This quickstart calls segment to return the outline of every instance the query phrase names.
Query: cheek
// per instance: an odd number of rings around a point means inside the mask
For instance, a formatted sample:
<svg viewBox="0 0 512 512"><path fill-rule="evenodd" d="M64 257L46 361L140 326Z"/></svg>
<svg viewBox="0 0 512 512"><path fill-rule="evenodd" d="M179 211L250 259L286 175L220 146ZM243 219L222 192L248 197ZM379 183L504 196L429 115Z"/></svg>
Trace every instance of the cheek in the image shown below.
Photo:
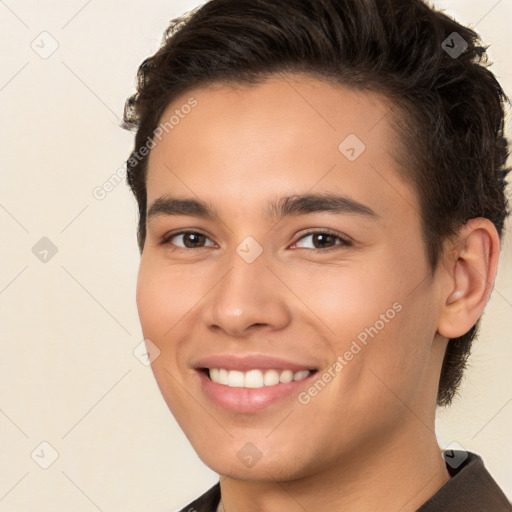
<svg viewBox="0 0 512 512"><path fill-rule="evenodd" d="M304 302L313 314L311 318L316 318L319 327L325 327L326 336L340 341L342 349L344 340L349 341L379 320L381 315L386 313L400 297L400 285L395 281L389 280L385 271L374 265L370 269L366 266L354 264L332 267L324 266L312 266L300 272L291 273L283 279L288 282L293 282L293 291L300 300Z"/></svg>
<svg viewBox="0 0 512 512"><path fill-rule="evenodd" d="M426 363L431 340L435 332L430 299L431 290L427 281L411 293L414 286L424 278L423 269L418 266L396 263L396 258L380 256L372 263L359 267L353 262L345 267L312 267L306 272L296 273L291 281L291 273L287 278L289 282L293 282L295 295L302 299L313 314L307 316L324 332L333 363L338 357L342 357L343 370L338 374L343 375L334 387L341 386L354 394L357 388L362 394L379 395L382 384L375 375L383 377L392 389L414 388L417 375L422 372Z"/></svg>
<svg viewBox="0 0 512 512"><path fill-rule="evenodd" d="M182 323L187 321L187 315L203 296L205 291L200 279L191 279L190 270L180 271L164 263L158 262L149 256L143 256L140 264L137 283L136 298L137 306L142 327L144 334L149 337L154 336L157 340L166 336L169 332L178 322Z"/></svg>
<svg viewBox="0 0 512 512"><path fill-rule="evenodd" d="M136 299L139 316L144 338L148 339L157 346L160 351L158 357L152 362L151 367L157 383L166 402L173 415L180 419L180 411L186 410L187 395L176 377L181 343L175 336L186 323L186 313L190 308L188 295L183 293L182 283L171 270L156 262L146 255L141 260L137 282Z"/></svg>

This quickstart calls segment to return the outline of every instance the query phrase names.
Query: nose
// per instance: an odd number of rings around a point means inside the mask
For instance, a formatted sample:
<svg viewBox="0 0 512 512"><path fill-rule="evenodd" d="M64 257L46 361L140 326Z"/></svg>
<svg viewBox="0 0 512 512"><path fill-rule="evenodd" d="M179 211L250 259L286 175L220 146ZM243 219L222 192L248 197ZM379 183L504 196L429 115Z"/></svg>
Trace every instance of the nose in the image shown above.
<svg viewBox="0 0 512 512"><path fill-rule="evenodd" d="M203 319L209 329L219 330L232 337L245 337L257 329L279 330L285 328L291 320L291 315L288 305L290 301L286 294L287 290L268 267L264 253L251 263L247 263L235 251L229 262L229 268L208 296L208 300L203 307Z"/></svg>

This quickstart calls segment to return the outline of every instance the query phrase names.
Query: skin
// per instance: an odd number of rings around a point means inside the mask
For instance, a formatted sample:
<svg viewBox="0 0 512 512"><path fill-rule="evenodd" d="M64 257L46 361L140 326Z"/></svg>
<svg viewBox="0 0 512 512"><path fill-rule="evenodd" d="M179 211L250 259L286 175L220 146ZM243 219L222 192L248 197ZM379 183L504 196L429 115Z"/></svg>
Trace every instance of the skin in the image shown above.
<svg viewBox="0 0 512 512"><path fill-rule="evenodd" d="M255 86L216 85L187 92L167 107L163 121L192 96L198 105L151 149L147 180L148 206L163 195L207 200L218 212L218 218L159 214L149 219L138 279L137 302L143 333L161 352L151 365L165 401L201 459L220 476L223 509L266 512L288 510L415 511L449 479L434 432L435 405L439 375L448 337L461 336L476 322L487 301L497 265L498 237L492 224L483 218L469 222L448 246L434 274L427 263L416 192L401 178L392 155L400 147L387 117L393 106L376 93L352 91L300 75L282 75ZM262 354L309 362L322 373L350 348L351 342L397 302L403 309L307 404L300 404L296 393L256 413L236 413L217 406L203 394L193 363L200 357L221 353ZM271 220L264 215L268 201L300 193L340 193L373 209L376 218L358 214L318 212ZM366 150L352 163L337 148L349 134L354 134L366 144ZM254 262L248 264L235 250L250 235L264 250ZM207 235L199 248L187 248L180 234L162 243L164 235L182 230ZM261 460L247 468L236 454L250 441L261 453ZM332 230L353 242L348 245L335 238L318 243L310 231Z"/></svg>

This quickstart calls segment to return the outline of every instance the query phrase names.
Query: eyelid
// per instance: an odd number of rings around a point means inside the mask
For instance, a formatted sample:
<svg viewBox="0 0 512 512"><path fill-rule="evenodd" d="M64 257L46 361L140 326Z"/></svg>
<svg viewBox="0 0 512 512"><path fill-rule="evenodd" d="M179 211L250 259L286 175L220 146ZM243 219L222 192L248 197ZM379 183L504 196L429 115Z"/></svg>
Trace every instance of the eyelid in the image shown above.
<svg viewBox="0 0 512 512"><path fill-rule="evenodd" d="M352 246L354 242L349 236L327 228L320 228L311 230L309 230L300 235L297 239L292 245L293 247L302 239L312 235L319 234L327 234L339 239L342 242L334 245L334 246L323 249L309 248L298 248L301 249L306 249L310 251L323 252L327 252L331 250L335 250L344 247L348 247Z"/></svg>
<svg viewBox="0 0 512 512"><path fill-rule="evenodd" d="M322 249L312 248L298 248L316 252L327 252L331 250L335 250L340 248L352 246L354 242L348 236L328 228L317 228L315 229L310 229L302 233L291 246L295 246L299 241L309 236L317 234L327 234L339 239L342 242L334 245L334 246ZM208 234L198 229L180 229L182 230L172 231L165 234L161 237L160 245L165 245L169 243L171 239L178 235L195 234L203 235L214 244L217 245ZM188 251L192 250L205 249L212 246L208 246L193 248L174 246L176 250Z"/></svg>
<svg viewBox="0 0 512 512"><path fill-rule="evenodd" d="M192 234L196 234L205 236L205 237L216 245L217 245L211 238L208 234L199 229L182 229L165 233L160 239L159 245L164 245L169 244L171 239L179 235ZM186 250L184 251L203 249L209 247L188 248L184 247L174 246L178 250Z"/></svg>

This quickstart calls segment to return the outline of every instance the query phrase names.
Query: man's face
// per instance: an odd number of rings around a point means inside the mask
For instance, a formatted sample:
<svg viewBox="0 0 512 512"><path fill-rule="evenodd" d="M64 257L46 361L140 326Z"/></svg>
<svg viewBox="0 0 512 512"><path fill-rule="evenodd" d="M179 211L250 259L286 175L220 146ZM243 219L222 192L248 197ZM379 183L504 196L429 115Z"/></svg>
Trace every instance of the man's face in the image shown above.
<svg viewBox="0 0 512 512"><path fill-rule="evenodd" d="M391 152L397 142L389 124L390 105L373 93L359 93L296 75L293 79L275 78L257 86L234 88L224 85L190 91L170 105L160 120L166 122L180 111L150 155L147 180L148 210L147 234L140 267L137 300L143 333L161 352L152 365L157 382L171 411L203 461L217 473L244 479L285 480L310 475L337 464L368 458L378 450L426 430L433 412L445 340L436 336L440 287L429 271L421 231L418 198L399 176ZM208 217L190 203L171 203L172 198L206 203L217 215ZM322 195L325 200L292 202L305 195ZM182 108L192 96L198 103L193 109ZM325 201L326 194L342 199Z"/></svg>

